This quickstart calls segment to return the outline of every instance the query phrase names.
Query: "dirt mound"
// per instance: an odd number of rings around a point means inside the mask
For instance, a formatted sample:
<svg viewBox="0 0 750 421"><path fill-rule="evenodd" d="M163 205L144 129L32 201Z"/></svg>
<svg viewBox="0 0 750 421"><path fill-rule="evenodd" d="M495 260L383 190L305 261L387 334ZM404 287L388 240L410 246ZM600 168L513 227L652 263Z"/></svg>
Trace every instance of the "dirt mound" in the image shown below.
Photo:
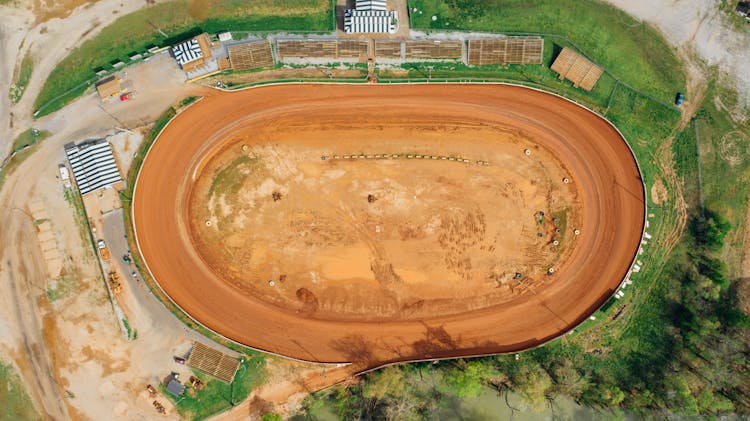
<svg viewBox="0 0 750 421"><path fill-rule="evenodd" d="M312 312L316 311L319 305L318 300L315 294L306 288L299 288L296 292L296 296L299 301L303 304L303 310L307 312Z"/></svg>

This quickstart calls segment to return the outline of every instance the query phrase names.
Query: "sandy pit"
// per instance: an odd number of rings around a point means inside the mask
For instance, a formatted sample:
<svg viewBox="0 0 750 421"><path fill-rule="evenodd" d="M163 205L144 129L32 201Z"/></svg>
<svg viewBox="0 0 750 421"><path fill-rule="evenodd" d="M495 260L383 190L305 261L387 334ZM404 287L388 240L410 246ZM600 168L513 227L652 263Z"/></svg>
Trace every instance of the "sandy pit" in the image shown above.
<svg viewBox="0 0 750 421"><path fill-rule="evenodd" d="M227 337L250 346L304 360L356 363L361 370L394 361L518 351L541 344L575 327L611 296L628 270L640 242L644 215L644 190L636 163L621 135L604 119L562 98L524 88L501 85L472 86L432 85L402 86L287 85L211 94L173 120L151 149L139 176L133 203L138 244L151 273L168 295L196 320Z"/></svg>

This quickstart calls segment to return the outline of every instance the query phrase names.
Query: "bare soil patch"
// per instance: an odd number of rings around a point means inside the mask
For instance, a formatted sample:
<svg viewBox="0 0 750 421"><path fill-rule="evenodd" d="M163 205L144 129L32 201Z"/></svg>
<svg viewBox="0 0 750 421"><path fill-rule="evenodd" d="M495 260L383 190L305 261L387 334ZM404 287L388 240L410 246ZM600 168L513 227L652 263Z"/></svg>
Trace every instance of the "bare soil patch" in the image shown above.
<svg viewBox="0 0 750 421"><path fill-rule="evenodd" d="M316 68L305 67L307 68L287 68L273 69L244 73L234 73L226 75L221 75L205 79L205 84L209 86L215 86L216 82L220 81L227 84L241 85L270 80L281 79L310 78L364 78L367 73L365 69L333 68L324 67Z"/></svg>
<svg viewBox="0 0 750 421"><path fill-rule="evenodd" d="M453 120L447 114L429 121L416 118L393 119L377 127L334 116L308 120L297 115L275 119L272 125L250 126L245 130L233 131L200 173L191 197L191 234L204 260L236 289L272 304L320 318L378 320L385 318L416 319L433 314L449 315L495 305L522 294L546 281L545 273L568 255L575 238L571 227L581 225L580 203L576 184L562 182L571 174L554 154L513 128ZM560 221L568 220L568 232L562 232Z"/></svg>
<svg viewBox="0 0 750 421"><path fill-rule="evenodd" d="M668 192L661 178L655 175L654 184L652 185L651 192L652 200L655 205L660 205L668 200Z"/></svg>
<svg viewBox="0 0 750 421"><path fill-rule="evenodd" d="M88 5L97 1L95 0L32 0L31 2L36 20L37 24L48 21L52 19L63 19L67 17L77 8L84 5Z"/></svg>

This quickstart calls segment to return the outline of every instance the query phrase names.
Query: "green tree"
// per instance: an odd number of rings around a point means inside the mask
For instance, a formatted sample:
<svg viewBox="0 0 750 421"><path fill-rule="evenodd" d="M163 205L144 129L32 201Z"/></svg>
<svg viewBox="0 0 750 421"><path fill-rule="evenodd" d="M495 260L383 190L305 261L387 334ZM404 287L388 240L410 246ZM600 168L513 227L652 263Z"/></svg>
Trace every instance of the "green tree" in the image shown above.
<svg viewBox="0 0 750 421"><path fill-rule="evenodd" d="M368 376L367 381L363 386L363 396L368 398L380 400L384 399L388 396L397 396L401 394L407 386L407 379L403 370L398 366L389 366L373 373Z"/></svg>
<svg viewBox="0 0 750 421"><path fill-rule="evenodd" d="M489 381L498 374L496 369L490 364L483 362L483 360L475 360L468 362L465 360L458 360L454 366L445 373L445 382L449 387L448 392L452 392L459 397L474 397L480 392L482 387L488 384Z"/></svg>
<svg viewBox="0 0 750 421"><path fill-rule="evenodd" d="M271 413L267 413L262 416L261 421L283 421L283 417L279 414Z"/></svg>
<svg viewBox="0 0 750 421"><path fill-rule="evenodd" d="M514 390L528 402L533 408L542 408L545 402L546 395L552 385L552 380L548 374L541 366L535 364L533 365L525 365L513 376Z"/></svg>
<svg viewBox="0 0 750 421"><path fill-rule="evenodd" d="M556 393L560 393L571 397L577 400L589 386L588 378L586 378L578 371L570 360L565 360L563 363L557 366L552 369L552 376L554 380L554 385L552 388Z"/></svg>
<svg viewBox="0 0 750 421"><path fill-rule="evenodd" d="M686 415L693 416L698 414L698 404L693 396L685 376L681 374L675 374L667 378L668 393L673 396L673 405Z"/></svg>
<svg viewBox="0 0 750 421"><path fill-rule="evenodd" d="M720 394L716 394L708 388L705 388L696 399L700 412L704 412L719 413L733 411L735 408L731 401Z"/></svg>
<svg viewBox="0 0 750 421"><path fill-rule="evenodd" d="M691 233L698 244L706 247L712 250L717 250L723 246L724 239L731 228L731 224L718 214L706 208L705 213L696 215L691 221L690 226Z"/></svg>

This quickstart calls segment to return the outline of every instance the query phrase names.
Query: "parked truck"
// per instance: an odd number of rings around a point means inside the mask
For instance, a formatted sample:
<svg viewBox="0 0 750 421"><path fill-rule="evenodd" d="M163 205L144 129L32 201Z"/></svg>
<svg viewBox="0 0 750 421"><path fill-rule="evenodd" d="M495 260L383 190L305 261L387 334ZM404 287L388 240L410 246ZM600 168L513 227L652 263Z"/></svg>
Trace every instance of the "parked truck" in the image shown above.
<svg viewBox="0 0 750 421"><path fill-rule="evenodd" d="M106 261L110 259L110 252L104 240L98 240L97 245L98 248L102 259Z"/></svg>

